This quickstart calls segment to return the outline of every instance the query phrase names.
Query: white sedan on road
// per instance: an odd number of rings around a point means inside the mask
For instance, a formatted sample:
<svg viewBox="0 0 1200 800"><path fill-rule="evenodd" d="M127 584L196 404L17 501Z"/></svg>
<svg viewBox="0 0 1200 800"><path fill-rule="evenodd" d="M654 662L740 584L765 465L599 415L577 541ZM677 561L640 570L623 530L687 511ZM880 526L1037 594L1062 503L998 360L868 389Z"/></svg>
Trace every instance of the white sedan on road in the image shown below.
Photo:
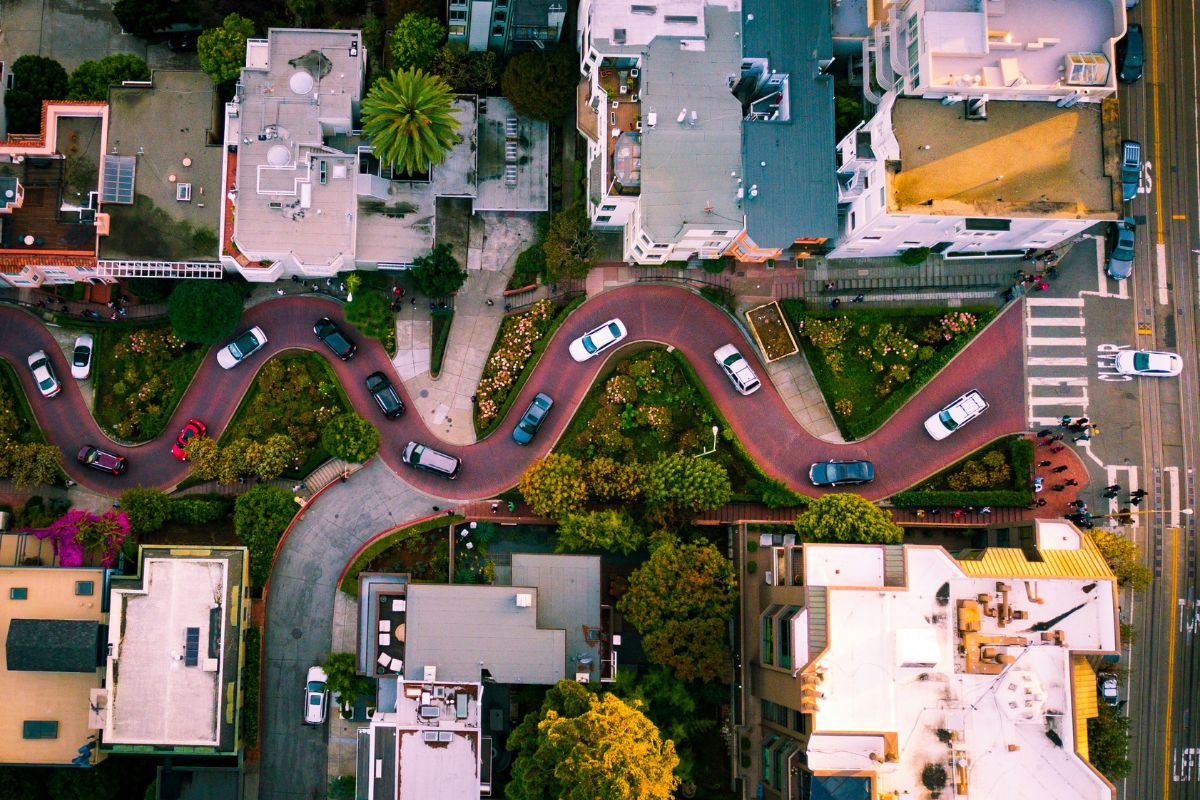
<svg viewBox="0 0 1200 800"><path fill-rule="evenodd" d="M958 429L983 413L989 406L977 390L972 390L967 392L926 420L925 429L933 439L939 440L945 439Z"/></svg>
<svg viewBox="0 0 1200 800"><path fill-rule="evenodd" d="M571 357L578 362L583 362L617 343L626 337L628 331L620 319L612 319L592 330L570 343L569 350Z"/></svg>
<svg viewBox="0 0 1200 800"><path fill-rule="evenodd" d="M1137 350L1124 350L1117 353L1115 360L1116 372L1125 375L1141 375L1159 377L1177 376L1181 373L1183 365L1182 359L1176 354L1164 352Z"/></svg>

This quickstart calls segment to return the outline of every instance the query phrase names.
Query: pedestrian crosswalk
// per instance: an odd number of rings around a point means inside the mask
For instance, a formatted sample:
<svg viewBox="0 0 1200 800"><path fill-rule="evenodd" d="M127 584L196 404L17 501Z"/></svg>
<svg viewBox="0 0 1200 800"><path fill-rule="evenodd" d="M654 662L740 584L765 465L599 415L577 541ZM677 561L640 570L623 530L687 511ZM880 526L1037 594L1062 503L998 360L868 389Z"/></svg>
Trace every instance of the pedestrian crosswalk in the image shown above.
<svg viewBox="0 0 1200 800"><path fill-rule="evenodd" d="M1056 426L1062 416L1086 417L1088 404L1088 383L1090 362L1085 334L1084 302L1083 298L1051 298L1027 297L1025 301L1026 386L1027 416L1032 430Z"/></svg>

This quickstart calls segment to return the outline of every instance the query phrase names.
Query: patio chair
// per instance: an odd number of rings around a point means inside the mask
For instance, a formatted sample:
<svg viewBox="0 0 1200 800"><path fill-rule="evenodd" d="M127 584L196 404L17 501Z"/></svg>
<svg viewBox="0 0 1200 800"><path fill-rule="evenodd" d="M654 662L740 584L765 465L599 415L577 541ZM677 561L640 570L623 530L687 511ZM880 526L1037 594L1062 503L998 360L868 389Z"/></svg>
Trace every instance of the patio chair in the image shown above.
<svg viewBox="0 0 1200 800"><path fill-rule="evenodd" d="M388 633L380 633L378 639L378 644L381 646L389 646L391 643L391 635Z"/></svg>
<svg viewBox="0 0 1200 800"><path fill-rule="evenodd" d="M379 621L378 626L378 631L381 633L387 633L391 631L391 621L384 619Z"/></svg>
<svg viewBox="0 0 1200 800"><path fill-rule="evenodd" d="M398 674L403 672L403 659L393 658L391 660L391 670Z"/></svg>

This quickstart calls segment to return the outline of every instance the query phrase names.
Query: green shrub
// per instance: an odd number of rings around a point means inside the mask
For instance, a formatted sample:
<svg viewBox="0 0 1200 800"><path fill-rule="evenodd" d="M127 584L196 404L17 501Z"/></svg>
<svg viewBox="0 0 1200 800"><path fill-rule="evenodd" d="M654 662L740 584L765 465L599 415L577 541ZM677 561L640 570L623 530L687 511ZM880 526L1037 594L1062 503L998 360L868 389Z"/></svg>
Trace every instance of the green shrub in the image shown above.
<svg viewBox="0 0 1200 800"><path fill-rule="evenodd" d="M335 417L326 424L321 433L321 446L333 456L349 462L360 463L367 461L378 451L380 440L379 432L372 423L354 412L345 412Z"/></svg>
<svg viewBox="0 0 1200 800"><path fill-rule="evenodd" d="M459 515L438 515L411 525L400 527L377 538L361 551L347 569L339 584L339 589L344 593L356 597L358 592L358 576L380 554L409 538L423 535L431 531L439 530L442 535L449 526L462 522L465 518Z"/></svg>
<svg viewBox="0 0 1200 800"><path fill-rule="evenodd" d="M899 259L903 264L913 266L919 265L925 262L929 256L931 252L930 248L924 247L918 247L916 248L910 248L905 250L900 254Z"/></svg>
<svg viewBox="0 0 1200 800"><path fill-rule="evenodd" d="M165 493L157 489L144 487L137 487L125 491L120 497L121 506L128 515L131 533L137 536L152 533L162 528L170 515L172 501Z"/></svg>
<svg viewBox="0 0 1200 800"><path fill-rule="evenodd" d="M169 512L169 517L172 522L195 525L209 524L217 521L228 515L232 504L228 498L216 496L211 497L185 497L173 498L170 503Z"/></svg>
<svg viewBox="0 0 1200 800"><path fill-rule="evenodd" d="M521 288L537 283L540 277L546 272L546 260L545 251L539 242L520 252L515 262L513 275L510 281L510 288Z"/></svg>
<svg viewBox="0 0 1200 800"><path fill-rule="evenodd" d="M244 632L245 659L242 675L243 703L241 713L242 738L246 747L253 747L257 745L258 739L259 698L261 659L261 629L250 625Z"/></svg>
<svg viewBox="0 0 1200 800"><path fill-rule="evenodd" d="M364 289L354 292L353 298L344 308L346 320L365 335L379 341L390 355L395 354L396 346L395 315L391 308L391 300L389 295L380 290ZM354 272L351 277L358 276Z"/></svg>
<svg viewBox="0 0 1200 800"><path fill-rule="evenodd" d="M210 345L217 343L231 335L241 316L243 305L242 298L234 287L224 282L201 280L184 280L175 287L168 300L168 316L175 334L184 341Z"/></svg>
<svg viewBox="0 0 1200 800"><path fill-rule="evenodd" d="M732 291L723 287L706 285L700 288L700 294L712 303L722 308L731 313L734 313L736 306L736 297Z"/></svg>
<svg viewBox="0 0 1200 800"><path fill-rule="evenodd" d="M770 508L807 506L809 498L792 490L782 480L766 478L752 481L748 484L747 489L760 495L762 502Z"/></svg>
<svg viewBox="0 0 1200 800"><path fill-rule="evenodd" d="M432 338L430 371L431 377L436 378L440 373L448 338L451 328L454 313L454 309L437 309L432 312Z"/></svg>
<svg viewBox="0 0 1200 800"><path fill-rule="evenodd" d="M205 348L185 342L165 325L158 324L134 329L107 329L100 331L96 344L94 375L95 417L103 430L126 443L148 441L163 433L179 401L205 356Z"/></svg>
<svg viewBox="0 0 1200 800"><path fill-rule="evenodd" d="M264 586L267 582L278 542L297 512L297 507L290 492L272 485L258 485L238 497L235 503L234 526L236 535L249 550L251 585L258 587Z"/></svg>
<svg viewBox="0 0 1200 800"><path fill-rule="evenodd" d="M746 562L746 572L749 574L754 574L757 570L757 562L750 560Z"/></svg>

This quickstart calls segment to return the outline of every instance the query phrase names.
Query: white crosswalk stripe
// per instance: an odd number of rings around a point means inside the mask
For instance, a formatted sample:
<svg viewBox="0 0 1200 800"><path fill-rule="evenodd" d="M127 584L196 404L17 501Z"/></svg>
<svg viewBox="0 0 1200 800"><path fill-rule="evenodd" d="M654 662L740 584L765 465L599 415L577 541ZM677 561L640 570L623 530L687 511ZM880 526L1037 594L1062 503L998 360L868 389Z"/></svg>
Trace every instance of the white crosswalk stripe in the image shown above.
<svg viewBox="0 0 1200 800"><path fill-rule="evenodd" d="M1028 420L1032 429L1040 429L1057 426L1062 416L1086 416L1089 401L1088 383L1091 364L1085 335L1084 300L1080 298L1047 298L1027 297L1025 301L1026 359L1027 384L1026 389Z"/></svg>

